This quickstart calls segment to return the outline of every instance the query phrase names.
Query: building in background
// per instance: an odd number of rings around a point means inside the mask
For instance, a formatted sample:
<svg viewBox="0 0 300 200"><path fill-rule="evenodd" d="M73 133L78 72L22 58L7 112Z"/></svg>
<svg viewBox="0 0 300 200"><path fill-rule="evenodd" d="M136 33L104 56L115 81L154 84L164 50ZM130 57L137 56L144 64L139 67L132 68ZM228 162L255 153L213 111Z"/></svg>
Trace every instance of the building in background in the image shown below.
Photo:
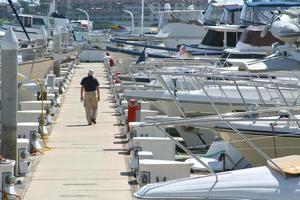
<svg viewBox="0 0 300 200"><path fill-rule="evenodd" d="M67 18L72 19L86 19L84 13L77 11L76 8L80 8L85 10L89 13L90 19L94 24L94 28L100 28L107 27L113 24L116 24L124 26L131 26L131 19L129 15L124 12L124 9L128 10L132 12L134 16L136 26L139 26L141 22L141 0L57 0L56 5L58 12L65 14ZM148 0L152 7L157 11L163 10L166 3L170 4L172 9L185 9L192 4L194 5L195 9L205 9L208 0ZM149 7L145 3L144 20L144 26L157 26L158 22L158 17L153 13Z"/></svg>

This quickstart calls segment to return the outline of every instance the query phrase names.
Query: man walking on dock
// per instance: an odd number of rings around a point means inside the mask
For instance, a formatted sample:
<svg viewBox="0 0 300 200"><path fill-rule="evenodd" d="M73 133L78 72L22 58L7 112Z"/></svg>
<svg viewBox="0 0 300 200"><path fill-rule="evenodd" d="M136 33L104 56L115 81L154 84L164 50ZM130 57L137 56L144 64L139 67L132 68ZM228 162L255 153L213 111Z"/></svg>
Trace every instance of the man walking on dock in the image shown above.
<svg viewBox="0 0 300 200"><path fill-rule="evenodd" d="M80 84L81 84L81 89L80 96L82 102L83 100L86 113L86 117L89 125L93 124L92 123L96 124L96 120L97 114L98 103L100 100L100 96L99 83L97 79L93 76L94 74L94 70L92 69L90 69L87 76L83 78ZM97 91L97 95L96 93ZM84 96L83 94L84 92Z"/></svg>

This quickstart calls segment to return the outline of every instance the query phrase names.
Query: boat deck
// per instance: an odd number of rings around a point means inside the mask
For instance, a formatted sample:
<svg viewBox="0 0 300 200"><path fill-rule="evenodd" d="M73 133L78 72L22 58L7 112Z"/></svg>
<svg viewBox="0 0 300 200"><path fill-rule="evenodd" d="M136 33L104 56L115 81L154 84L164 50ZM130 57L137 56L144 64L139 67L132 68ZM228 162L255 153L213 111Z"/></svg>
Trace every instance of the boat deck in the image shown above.
<svg viewBox="0 0 300 200"><path fill-rule="evenodd" d="M126 171L125 156L118 153L123 149L122 144L114 144L115 139L113 135L118 134L119 130L117 126L114 126L116 119L113 115L114 111L110 106L111 104L107 98L109 90L105 88L105 80L103 64L99 63L82 63L78 67L66 94L64 103L59 116L49 139L48 146L54 149L46 152L40 158L36 168L33 172L32 177L24 197L25 200L41 200L78 199L125 200L132 199L127 176L120 176L120 173ZM95 76L99 79L101 86L101 100L99 104L98 116L96 125L88 126L85 118L85 114L83 106L79 99L81 78L85 76L89 68L95 69Z"/></svg>

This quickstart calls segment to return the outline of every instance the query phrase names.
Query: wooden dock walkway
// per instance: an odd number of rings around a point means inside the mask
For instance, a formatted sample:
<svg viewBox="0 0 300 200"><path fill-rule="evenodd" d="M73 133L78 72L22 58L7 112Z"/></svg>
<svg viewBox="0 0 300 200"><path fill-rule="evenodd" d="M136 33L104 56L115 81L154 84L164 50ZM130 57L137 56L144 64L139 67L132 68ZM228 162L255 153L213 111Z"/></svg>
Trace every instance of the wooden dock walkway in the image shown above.
<svg viewBox="0 0 300 200"><path fill-rule="evenodd" d="M66 94L64 103L57 121L50 136L48 146L54 149L41 156L36 168L33 172L32 178L25 194L24 200L34 200L87 199L91 200L95 199L100 200L127 200L132 199L127 176L120 176L120 173L126 171L125 157L119 154L119 150L123 149L122 144L114 144L115 139L114 135L119 133L118 127L114 126L116 119L113 115L114 111L107 97L109 91L106 89L101 89L101 100L99 104L98 116L96 125L87 126L84 109L80 97L80 84L81 78L85 76L89 68L93 68L101 86L105 87L104 83L105 81L103 63L82 63L78 67Z"/></svg>

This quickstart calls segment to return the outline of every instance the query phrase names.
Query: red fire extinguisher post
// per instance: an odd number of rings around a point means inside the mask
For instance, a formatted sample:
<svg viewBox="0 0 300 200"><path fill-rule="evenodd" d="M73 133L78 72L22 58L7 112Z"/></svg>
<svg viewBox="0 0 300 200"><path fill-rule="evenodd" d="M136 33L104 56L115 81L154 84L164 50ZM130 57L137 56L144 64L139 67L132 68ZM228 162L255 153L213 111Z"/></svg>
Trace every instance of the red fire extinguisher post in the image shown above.
<svg viewBox="0 0 300 200"><path fill-rule="evenodd" d="M117 71L115 74L115 82L116 84L121 83L120 78L121 72Z"/></svg>
<svg viewBox="0 0 300 200"><path fill-rule="evenodd" d="M115 66L114 61L112 58L109 58L109 67L114 67Z"/></svg>
<svg viewBox="0 0 300 200"><path fill-rule="evenodd" d="M138 100L134 99L130 99L128 106L128 123L131 122L133 122L138 121L138 117L140 109L141 105L140 107L140 102Z"/></svg>
<svg viewBox="0 0 300 200"><path fill-rule="evenodd" d="M140 120L140 115L141 105L140 101L139 101L135 99L130 99L129 103L128 104L128 116L127 121L128 133L130 130L129 123L131 122L135 122Z"/></svg>

